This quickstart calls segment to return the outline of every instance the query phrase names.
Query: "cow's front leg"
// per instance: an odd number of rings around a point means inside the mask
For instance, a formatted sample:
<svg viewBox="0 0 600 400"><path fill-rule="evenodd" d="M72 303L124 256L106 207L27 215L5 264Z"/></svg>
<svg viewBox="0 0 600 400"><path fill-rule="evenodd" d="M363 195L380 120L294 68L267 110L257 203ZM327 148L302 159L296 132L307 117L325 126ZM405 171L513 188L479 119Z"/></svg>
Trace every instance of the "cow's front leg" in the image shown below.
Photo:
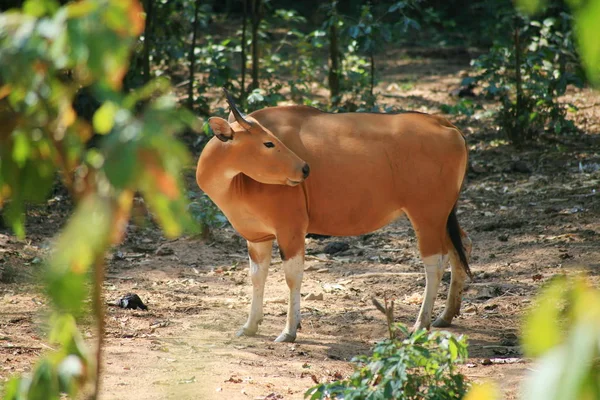
<svg viewBox="0 0 600 400"><path fill-rule="evenodd" d="M250 268L249 270L253 288L252 298L249 316L247 321L241 329L237 332L236 336L251 336L255 335L258 329L258 325L263 321L263 301L265 284L271 260L272 245L273 240L257 243L247 242Z"/></svg>
<svg viewBox="0 0 600 400"><path fill-rule="evenodd" d="M282 333L277 337L276 342L294 342L296 338L296 333L301 321L300 306L301 297L300 293L304 267L304 233L293 237L291 241L279 241L283 263L283 268L287 285L290 291L289 296L286 326Z"/></svg>

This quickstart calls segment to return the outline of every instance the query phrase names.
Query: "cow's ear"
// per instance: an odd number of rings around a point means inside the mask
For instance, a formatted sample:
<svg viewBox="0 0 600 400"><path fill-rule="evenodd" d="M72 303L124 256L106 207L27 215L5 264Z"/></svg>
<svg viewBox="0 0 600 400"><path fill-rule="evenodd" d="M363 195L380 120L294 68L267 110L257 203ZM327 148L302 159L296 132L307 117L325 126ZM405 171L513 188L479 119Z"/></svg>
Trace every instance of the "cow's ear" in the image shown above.
<svg viewBox="0 0 600 400"><path fill-rule="evenodd" d="M230 126L228 122L222 118L218 117L211 117L208 121L208 123L215 136L220 140L224 142L231 141L234 137L234 133Z"/></svg>

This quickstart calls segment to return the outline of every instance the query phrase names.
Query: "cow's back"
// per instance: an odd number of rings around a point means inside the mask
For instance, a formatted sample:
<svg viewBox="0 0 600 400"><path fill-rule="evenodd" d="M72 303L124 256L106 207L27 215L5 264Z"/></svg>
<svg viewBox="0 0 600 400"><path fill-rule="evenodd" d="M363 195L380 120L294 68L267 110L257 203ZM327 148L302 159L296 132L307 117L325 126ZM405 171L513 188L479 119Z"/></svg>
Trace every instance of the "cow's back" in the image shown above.
<svg viewBox="0 0 600 400"><path fill-rule="evenodd" d="M387 114L361 113L336 114L324 113L311 107L293 106L270 108L251 114L264 126L275 134L293 151L311 166L311 175L304 183L310 219L309 231L314 233L356 235L372 231L387 224L400 215L408 202L425 204L441 197L449 199L448 192L454 191L457 199L466 164L466 151L464 139L458 130L443 118L419 113ZM462 165L462 171L455 170L457 165ZM438 206L447 207L453 206L444 204ZM455 162L464 158L464 162ZM446 191L442 197L440 191Z"/></svg>

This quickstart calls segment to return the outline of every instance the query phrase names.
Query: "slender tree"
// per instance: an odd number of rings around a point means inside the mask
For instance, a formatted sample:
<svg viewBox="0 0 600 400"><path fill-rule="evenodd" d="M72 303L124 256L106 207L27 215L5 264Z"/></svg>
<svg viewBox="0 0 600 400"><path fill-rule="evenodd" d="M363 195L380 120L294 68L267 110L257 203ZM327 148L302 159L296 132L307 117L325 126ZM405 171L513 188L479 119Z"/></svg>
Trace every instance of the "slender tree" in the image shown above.
<svg viewBox="0 0 600 400"><path fill-rule="evenodd" d="M145 6L146 16L144 33L143 56L143 68L144 82L148 82L150 79L150 53L151 43L153 39L153 0L145 0Z"/></svg>
<svg viewBox="0 0 600 400"><path fill-rule="evenodd" d="M523 101L522 85L521 72L521 57L520 34L518 22L515 23L514 34L515 62L515 73L516 93L515 116L518 121L522 116L522 111L521 109ZM515 143L519 144L523 139L523 132L516 131L511 139ZM517 124L517 126L521 126L521 124Z"/></svg>
<svg viewBox="0 0 600 400"><path fill-rule="evenodd" d="M337 0L333 0L330 5L329 30L329 69L328 80L330 91L330 102L335 106L339 103L340 83L340 55L339 50L337 24L338 20L337 11Z"/></svg>
<svg viewBox="0 0 600 400"><path fill-rule="evenodd" d="M252 81L251 88L256 90L259 86L259 52L258 33L259 27L262 17L262 0L252 0L252 50Z"/></svg>
<svg viewBox="0 0 600 400"><path fill-rule="evenodd" d="M375 64L374 51L372 47L369 54L370 60L370 96L374 104L374 96L375 76Z"/></svg>
<svg viewBox="0 0 600 400"><path fill-rule="evenodd" d="M199 11L201 3L201 0L196 0L195 2L194 17L192 29L192 39L189 52L189 79L188 90L187 107L191 110L193 110L194 99L193 96L194 81L195 65L196 58L195 51L197 36L198 27L199 21Z"/></svg>
<svg viewBox="0 0 600 400"><path fill-rule="evenodd" d="M241 78L240 101L243 107L244 106L246 97L245 95L246 91L245 83L246 67L246 38L248 11L248 0L243 0L243 12L241 48Z"/></svg>

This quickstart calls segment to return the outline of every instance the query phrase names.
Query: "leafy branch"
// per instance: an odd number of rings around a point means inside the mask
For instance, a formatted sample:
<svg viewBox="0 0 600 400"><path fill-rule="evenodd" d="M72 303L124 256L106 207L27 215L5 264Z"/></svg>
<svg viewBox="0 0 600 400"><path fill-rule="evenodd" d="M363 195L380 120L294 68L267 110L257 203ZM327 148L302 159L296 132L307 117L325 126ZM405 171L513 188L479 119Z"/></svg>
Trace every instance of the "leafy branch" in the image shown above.
<svg viewBox="0 0 600 400"><path fill-rule="evenodd" d="M0 14L0 63L5 66L0 72L0 123L8 128L0 130L0 205L4 205L4 217L20 237L25 236L24 213L27 202L44 202L58 173L76 203L74 213L58 236L44 274L47 292L53 308L49 341L58 345L58 349L40 360L30 376L14 377L5 387L4 399L58 399L62 392L74 397L88 386L93 399L98 397L104 317L102 294L105 252L123 239L136 192L143 195L166 234L171 237L193 230L195 225L186 212L186 205L179 176L189 158L185 146L172 137L185 126L198 126L195 117L179 107L170 94L170 86L166 80L154 80L132 93L124 93L122 81L127 70L132 48L144 28L144 12L138 0L84 0L61 7L53 0L25 1L23 11ZM95 352L88 351L77 329L77 318L86 312L85 301L92 285L92 304L97 327L97 346ZM95 113L91 125L76 114L72 106L77 89L89 86L102 105ZM99 147L90 146L88 142L93 135L106 136Z"/></svg>

